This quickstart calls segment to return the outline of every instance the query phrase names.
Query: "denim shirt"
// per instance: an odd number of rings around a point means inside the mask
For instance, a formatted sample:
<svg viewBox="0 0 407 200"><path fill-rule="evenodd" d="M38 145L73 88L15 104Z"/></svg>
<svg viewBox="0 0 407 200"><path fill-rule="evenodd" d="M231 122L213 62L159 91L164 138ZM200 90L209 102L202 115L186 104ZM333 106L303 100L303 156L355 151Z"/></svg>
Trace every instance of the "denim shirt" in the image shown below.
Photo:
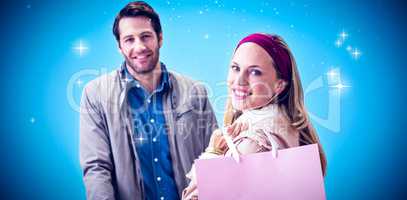
<svg viewBox="0 0 407 200"><path fill-rule="evenodd" d="M135 131L131 109L128 99L128 90L135 86L126 78L125 63L121 67L98 77L87 83L83 90L80 106L79 135L79 159L86 191L86 199L91 200L107 199L112 200L128 200L143 199L146 195L144 191L143 175L141 171L140 159L136 151ZM178 191L180 197L183 189L187 186L189 181L185 175L190 170L194 160L200 156L208 144L213 131L218 128L213 110L208 98L206 89L204 85L186 76L174 72L168 71L170 87L164 94L163 107L166 124L174 177Z"/></svg>
<svg viewBox="0 0 407 200"><path fill-rule="evenodd" d="M174 179L174 175L171 158L165 118L163 111L163 95L168 91L170 86L168 73L164 64L161 63L162 73L160 83L154 91L150 93L136 80L129 73L126 67L126 78L131 81L133 86L128 93L128 100L131 108L131 112L134 124L134 134L136 152L139 158L145 195L146 200L171 200L179 199L176 183Z"/></svg>

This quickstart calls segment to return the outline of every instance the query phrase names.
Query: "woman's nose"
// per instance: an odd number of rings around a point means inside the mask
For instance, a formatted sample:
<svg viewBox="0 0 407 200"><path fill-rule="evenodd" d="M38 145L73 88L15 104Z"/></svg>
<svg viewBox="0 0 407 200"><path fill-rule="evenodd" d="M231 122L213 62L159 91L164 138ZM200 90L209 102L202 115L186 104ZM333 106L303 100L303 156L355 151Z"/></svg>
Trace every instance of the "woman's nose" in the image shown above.
<svg viewBox="0 0 407 200"><path fill-rule="evenodd" d="M242 72L240 72L237 76L236 83L240 86L244 86L248 84L245 74Z"/></svg>

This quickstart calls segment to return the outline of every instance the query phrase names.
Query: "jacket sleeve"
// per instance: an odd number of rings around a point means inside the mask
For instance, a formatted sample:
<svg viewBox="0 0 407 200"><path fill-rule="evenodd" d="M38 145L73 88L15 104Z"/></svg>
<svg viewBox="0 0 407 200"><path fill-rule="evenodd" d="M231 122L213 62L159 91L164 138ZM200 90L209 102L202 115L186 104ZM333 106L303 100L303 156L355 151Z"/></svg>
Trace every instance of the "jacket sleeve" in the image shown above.
<svg viewBox="0 0 407 200"><path fill-rule="evenodd" d="M112 182L113 167L110 148L110 144L104 114L99 103L95 100L97 96L89 92L90 87L85 87L81 100L80 113L80 138L79 151L80 163L83 173L83 179L86 189L86 195L88 200L115 200L115 194Z"/></svg>

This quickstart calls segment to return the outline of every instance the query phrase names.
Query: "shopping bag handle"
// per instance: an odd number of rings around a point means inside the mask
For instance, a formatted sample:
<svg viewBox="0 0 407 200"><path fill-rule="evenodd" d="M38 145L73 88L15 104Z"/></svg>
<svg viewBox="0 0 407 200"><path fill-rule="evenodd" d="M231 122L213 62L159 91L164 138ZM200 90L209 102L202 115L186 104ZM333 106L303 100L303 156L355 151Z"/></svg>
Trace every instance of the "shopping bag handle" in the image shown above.
<svg viewBox="0 0 407 200"><path fill-rule="evenodd" d="M240 155L235 144L234 143L232 139L226 132L227 130L225 126L222 131L222 133L225 139L227 145L231 153L232 158L238 163L240 162ZM279 144L274 138L271 134L265 134L270 143L271 147L271 151L273 158L277 158L277 154L279 146Z"/></svg>
<svg viewBox="0 0 407 200"><path fill-rule="evenodd" d="M271 150L273 158L277 158L277 151L279 147L279 143L274 139L275 138L270 135L272 134L266 134L267 137L269 141L271 146Z"/></svg>
<svg viewBox="0 0 407 200"><path fill-rule="evenodd" d="M222 133L228 147L231 152L232 158L234 158L234 159L238 164L240 161L239 153L238 153L236 145L233 143L232 139L227 133L227 128L225 127L223 127Z"/></svg>

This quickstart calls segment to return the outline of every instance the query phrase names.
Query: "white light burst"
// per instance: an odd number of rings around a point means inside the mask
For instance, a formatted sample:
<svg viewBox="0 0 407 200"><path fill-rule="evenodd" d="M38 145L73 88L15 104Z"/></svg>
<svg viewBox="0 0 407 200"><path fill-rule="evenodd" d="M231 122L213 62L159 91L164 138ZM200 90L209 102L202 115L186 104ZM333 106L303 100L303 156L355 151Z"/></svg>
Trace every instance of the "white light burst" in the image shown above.
<svg viewBox="0 0 407 200"><path fill-rule="evenodd" d="M86 54L89 49L89 47L81 40L80 40L77 45L74 46L73 49L77 54L78 52L79 56L84 56L82 55Z"/></svg>
<svg viewBox="0 0 407 200"><path fill-rule="evenodd" d="M336 88L339 94L341 94L341 92L344 88L348 88L352 86L346 85L344 85L344 84L340 82L341 83L339 83L335 85L331 85L330 87L332 88Z"/></svg>
<svg viewBox="0 0 407 200"><path fill-rule="evenodd" d="M344 31L342 31L339 35L339 36L344 42L346 40L349 35L347 35L349 34Z"/></svg>
<svg viewBox="0 0 407 200"><path fill-rule="evenodd" d="M356 48L352 50L351 53L352 57L356 60L358 60L360 57L362 53L361 52L359 49Z"/></svg>
<svg viewBox="0 0 407 200"><path fill-rule="evenodd" d="M83 84L83 81L79 79L76 81L76 83L79 87L80 86Z"/></svg>
<svg viewBox="0 0 407 200"><path fill-rule="evenodd" d="M335 43L336 47L341 47L343 43L342 41L338 39L338 41L337 39Z"/></svg>

